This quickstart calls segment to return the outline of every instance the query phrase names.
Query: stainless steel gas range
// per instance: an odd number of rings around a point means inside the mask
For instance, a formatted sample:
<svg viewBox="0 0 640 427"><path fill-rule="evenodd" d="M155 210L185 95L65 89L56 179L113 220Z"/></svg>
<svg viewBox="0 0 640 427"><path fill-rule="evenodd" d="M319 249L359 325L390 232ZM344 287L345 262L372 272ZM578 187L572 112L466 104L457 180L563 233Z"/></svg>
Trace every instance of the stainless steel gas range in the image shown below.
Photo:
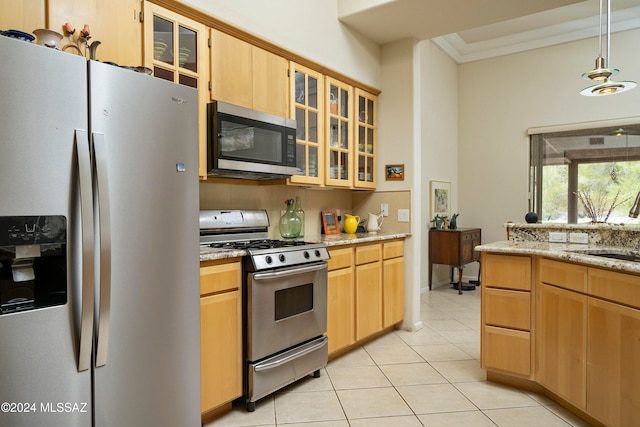
<svg viewBox="0 0 640 427"><path fill-rule="evenodd" d="M243 261L243 290L244 356L245 360L244 391L248 411L254 411L256 401L309 374L319 378L321 368L326 366L328 358L328 339L325 335L327 323L327 261L330 257L326 245L322 243L311 243L298 240L268 240L269 219L266 210L208 210L200 212L201 244L209 245L214 248L247 250Z"/></svg>

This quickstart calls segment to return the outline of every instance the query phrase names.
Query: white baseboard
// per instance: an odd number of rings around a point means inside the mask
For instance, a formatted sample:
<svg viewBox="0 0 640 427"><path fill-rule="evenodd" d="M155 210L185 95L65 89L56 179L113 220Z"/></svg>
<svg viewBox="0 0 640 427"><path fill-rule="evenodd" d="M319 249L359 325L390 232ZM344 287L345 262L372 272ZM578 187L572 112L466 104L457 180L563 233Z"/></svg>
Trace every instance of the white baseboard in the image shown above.
<svg viewBox="0 0 640 427"><path fill-rule="evenodd" d="M404 321L400 327L400 329L411 332L415 332L421 329L425 326L423 320L418 320L420 321L416 321L413 325L404 323Z"/></svg>

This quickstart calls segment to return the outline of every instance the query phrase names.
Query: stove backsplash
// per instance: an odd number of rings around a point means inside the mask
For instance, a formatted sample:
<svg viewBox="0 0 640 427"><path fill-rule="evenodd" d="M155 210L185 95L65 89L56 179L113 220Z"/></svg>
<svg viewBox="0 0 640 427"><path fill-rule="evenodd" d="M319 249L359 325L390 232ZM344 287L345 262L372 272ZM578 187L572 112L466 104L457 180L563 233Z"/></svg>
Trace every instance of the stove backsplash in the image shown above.
<svg viewBox="0 0 640 427"><path fill-rule="evenodd" d="M388 203L390 214L383 224L382 231L411 233L410 223L397 223L397 209L410 209L411 198L410 191L380 192L356 192L338 189L324 190L305 189L299 187L280 185L263 185L259 186L242 184L222 184L200 183L200 209L266 209L270 220L269 237L273 239L279 239L278 222L281 214L285 209L285 200L300 196L303 210L305 211L305 236L321 235L321 226L320 211L325 210L336 210L343 219L346 212L366 219L368 212L379 213L369 210L382 203Z"/></svg>

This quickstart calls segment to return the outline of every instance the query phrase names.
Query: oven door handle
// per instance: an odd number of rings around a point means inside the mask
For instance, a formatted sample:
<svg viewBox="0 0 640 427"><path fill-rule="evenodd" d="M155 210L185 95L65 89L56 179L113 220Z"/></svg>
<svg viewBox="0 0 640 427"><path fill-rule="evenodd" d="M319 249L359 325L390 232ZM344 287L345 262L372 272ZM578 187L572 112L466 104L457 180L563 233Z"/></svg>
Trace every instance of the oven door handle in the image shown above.
<svg viewBox="0 0 640 427"><path fill-rule="evenodd" d="M254 366L254 370L257 372L263 371L275 368L291 361L295 359L303 356L317 350L325 345L328 340L327 336L322 336L322 338L312 345L304 348L294 353L286 355L286 356L276 360L264 363L259 363Z"/></svg>
<svg viewBox="0 0 640 427"><path fill-rule="evenodd" d="M297 268L288 269L288 268L273 272L261 273L254 273L252 277L255 280L265 280L276 279L309 272L313 272L327 269L327 263L323 261L323 263L310 266L306 266Z"/></svg>

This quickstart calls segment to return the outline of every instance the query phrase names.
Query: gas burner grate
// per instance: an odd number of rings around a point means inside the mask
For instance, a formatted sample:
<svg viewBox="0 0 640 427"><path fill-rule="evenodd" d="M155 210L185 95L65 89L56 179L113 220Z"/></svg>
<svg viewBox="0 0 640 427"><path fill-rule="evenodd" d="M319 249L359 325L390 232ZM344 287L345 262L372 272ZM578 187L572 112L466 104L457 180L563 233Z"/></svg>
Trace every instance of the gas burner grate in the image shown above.
<svg viewBox="0 0 640 427"><path fill-rule="evenodd" d="M215 242L208 245L213 248L224 249L266 249L301 246L308 245L311 243L298 240L282 240L261 239L257 240L240 241L224 242Z"/></svg>

